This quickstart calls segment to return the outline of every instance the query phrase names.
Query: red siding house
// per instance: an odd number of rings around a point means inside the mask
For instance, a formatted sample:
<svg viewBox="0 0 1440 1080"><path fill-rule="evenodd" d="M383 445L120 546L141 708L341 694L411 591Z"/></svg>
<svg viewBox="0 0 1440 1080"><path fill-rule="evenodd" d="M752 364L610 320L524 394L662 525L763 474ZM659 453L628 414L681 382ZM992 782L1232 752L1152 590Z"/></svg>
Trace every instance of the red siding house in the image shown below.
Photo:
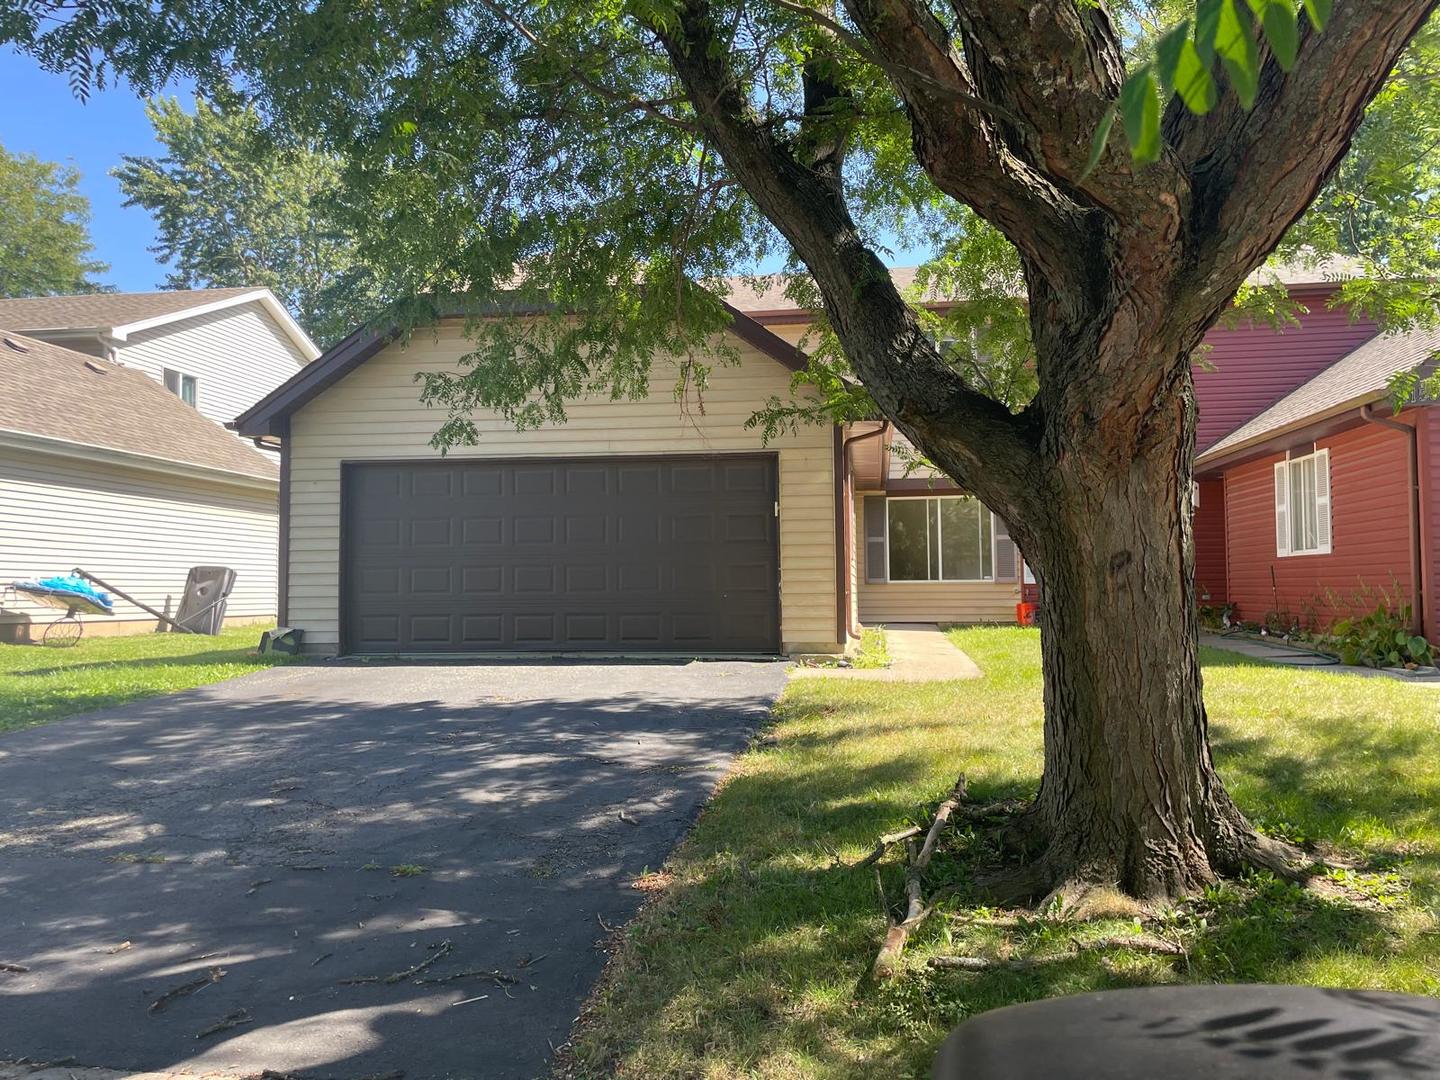
<svg viewBox="0 0 1440 1080"><path fill-rule="evenodd" d="M1195 468L1198 502L1195 518L1197 591L1202 603L1229 603L1241 621L1319 624L1387 602L1411 605L1417 630L1440 641L1440 593L1435 585L1440 553L1440 416L1428 401L1392 414L1387 384L1399 371L1430 370L1440 347L1440 332L1417 331L1404 334L1375 336L1322 365L1297 386L1200 451Z"/></svg>

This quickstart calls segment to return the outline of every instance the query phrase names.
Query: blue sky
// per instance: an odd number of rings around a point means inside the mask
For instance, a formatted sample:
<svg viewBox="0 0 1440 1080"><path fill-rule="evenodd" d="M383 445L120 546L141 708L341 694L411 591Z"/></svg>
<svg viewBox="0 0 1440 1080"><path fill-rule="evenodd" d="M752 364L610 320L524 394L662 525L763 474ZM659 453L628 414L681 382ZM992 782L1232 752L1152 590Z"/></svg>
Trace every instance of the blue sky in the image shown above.
<svg viewBox="0 0 1440 1080"><path fill-rule="evenodd" d="M0 112L0 141L10 153L30 152L41 158L71 164L81 172L80 190L90 198L92 213L91 232L97 258L111 264L111 270L100 279L125 291L147 291L162 286L165 272L147 249L156 242L152 220L143 208L122 209L123 199L116 181L107 174L125 154L158 154L160 150L143 110L143 101L125 84L95 93L83 104L72 95L66 78L42 71L31 59L0 48L0 100L7 104Z"/></svg>
<svg viewBox="0 0 1440 1080"><path fill-rule="evenodd" d="M0 111L0 142L10 153L30 153L46 160L69 163L81 171L80 190L91 200L91 234L97 258L110 264L110 270L98 279L123 291L149 291L163 286L165 271L148 249L155 243L154 225L148 213L140 207L124 208L118 184L109 174L125 154L157 155L162 153L144 113L144 102L125 83L94 93L84 104L73 96L66 77L45 72L31 59L0 47L0 98L8 107ZM885 256L886 261L903 265L920 261L925 253L901 250ZM779 270L782 260L774 257L762 270ZM188 87L168 91L188 100Z"/></svg>

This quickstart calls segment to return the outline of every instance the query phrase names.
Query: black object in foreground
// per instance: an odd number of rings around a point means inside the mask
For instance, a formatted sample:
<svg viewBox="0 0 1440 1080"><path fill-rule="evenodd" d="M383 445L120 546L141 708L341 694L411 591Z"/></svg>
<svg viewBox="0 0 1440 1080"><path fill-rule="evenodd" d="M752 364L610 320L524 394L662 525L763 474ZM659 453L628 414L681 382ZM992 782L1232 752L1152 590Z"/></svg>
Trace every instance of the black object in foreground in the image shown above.
<svg viewBox="0 0 1440 1080"><path fill-rule="evenodd" d="M935 1080L1076 1080L1103 1077L1112 1080L1249 1080L1260 1076L1271 1080L1416 1080L1440 1077L1440 1000L1394 993L1267 985L1210 985L1140 988L1075 995L998 1009L964 1021L945 1040L934 1067Z"/></svg>

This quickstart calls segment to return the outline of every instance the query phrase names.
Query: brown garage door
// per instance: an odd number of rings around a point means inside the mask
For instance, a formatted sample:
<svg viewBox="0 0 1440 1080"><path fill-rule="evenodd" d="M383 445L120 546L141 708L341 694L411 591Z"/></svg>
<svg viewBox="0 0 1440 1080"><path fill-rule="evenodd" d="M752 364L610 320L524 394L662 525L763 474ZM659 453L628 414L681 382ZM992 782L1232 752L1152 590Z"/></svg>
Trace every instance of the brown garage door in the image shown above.
<svg viewBox="0 0 1440 1080"><path fill-rule="evenodd" d="M352 653L619 650L642 652L779 651L776 463L773 455L351 464L344 466L342 501L342 647Z"/></svg>

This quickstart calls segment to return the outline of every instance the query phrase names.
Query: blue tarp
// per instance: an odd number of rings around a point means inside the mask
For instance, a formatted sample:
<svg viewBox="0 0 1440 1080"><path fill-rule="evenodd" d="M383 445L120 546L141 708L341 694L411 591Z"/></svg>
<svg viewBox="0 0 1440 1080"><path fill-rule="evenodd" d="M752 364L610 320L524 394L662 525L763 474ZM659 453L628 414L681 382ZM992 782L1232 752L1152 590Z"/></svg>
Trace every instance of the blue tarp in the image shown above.
<svg viewBox="0 0 1440 1080"><path fill-rule="evenodd" d="M16 590L42 596L52 597L58 600L73 600L79 602L80 606L96 609L102 613L113 614L113 601L108 593L97 588L85 579L73 574L51 576L35 580L17 581L12 585Z"/></svg>

